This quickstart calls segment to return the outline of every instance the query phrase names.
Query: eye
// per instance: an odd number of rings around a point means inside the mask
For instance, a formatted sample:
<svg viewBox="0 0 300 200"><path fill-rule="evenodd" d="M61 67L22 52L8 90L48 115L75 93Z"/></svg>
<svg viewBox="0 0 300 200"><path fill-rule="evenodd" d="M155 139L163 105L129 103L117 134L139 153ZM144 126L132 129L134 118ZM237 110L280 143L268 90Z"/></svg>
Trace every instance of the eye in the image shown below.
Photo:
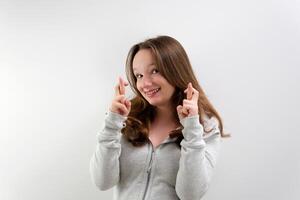
<svg viewBox="0 0 300 200"><path fill-rule="evenodd" d="M141 74L137 74L134 76L138 79L142 78L142 75Z"/></svg>
<svg viewBox="0 0 300 200"><path fill-rule="evenodd" d="M157 69L153 69L152 72L154 74L155 74L159 72Z"/></svg>

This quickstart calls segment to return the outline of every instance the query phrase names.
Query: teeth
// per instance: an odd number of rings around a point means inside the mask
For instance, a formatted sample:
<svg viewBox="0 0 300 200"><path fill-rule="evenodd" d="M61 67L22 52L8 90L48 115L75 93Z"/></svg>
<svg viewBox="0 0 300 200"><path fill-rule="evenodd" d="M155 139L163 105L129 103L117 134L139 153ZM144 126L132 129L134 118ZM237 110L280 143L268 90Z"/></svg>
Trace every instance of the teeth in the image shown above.
<svg viewBox="0 0 300 200"><path fill-rule="evenodd" d="M148 95L151 95L159 91L159 87L158 89L155 89L145 93Z"/></svg>

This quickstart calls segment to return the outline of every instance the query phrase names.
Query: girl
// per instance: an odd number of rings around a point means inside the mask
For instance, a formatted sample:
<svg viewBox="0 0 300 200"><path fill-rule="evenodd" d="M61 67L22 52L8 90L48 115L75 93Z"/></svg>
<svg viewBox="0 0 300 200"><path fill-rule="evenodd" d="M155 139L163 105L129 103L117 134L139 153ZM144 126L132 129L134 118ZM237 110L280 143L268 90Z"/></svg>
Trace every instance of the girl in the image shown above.
<svg viewBox="0 0 300 200"><path fill-rule="evenodd" d="M187 200L198 200L204 195L208 188L216 162L221 137L225 137L221 118L208 99L199 84L196 78L185 50L177 40L168 36L159 36L134 45L129 51L126 63L126 72L129 83L136 96L131 100L125 99L125 87L129 84L121 78L115 88L115 95L104 121L104 128L97 135L97 148L90 161L90 172L93 181L100 190L106 190L114 186L114 197L118 200L172 200L176 199Z"/></svg>

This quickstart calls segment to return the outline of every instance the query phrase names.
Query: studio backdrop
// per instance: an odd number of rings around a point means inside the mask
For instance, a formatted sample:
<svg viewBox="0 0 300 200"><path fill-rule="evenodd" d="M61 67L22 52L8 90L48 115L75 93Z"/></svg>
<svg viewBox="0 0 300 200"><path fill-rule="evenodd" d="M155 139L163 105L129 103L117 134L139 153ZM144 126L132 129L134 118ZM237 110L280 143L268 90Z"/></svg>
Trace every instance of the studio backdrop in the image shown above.
<svg viewBox="0 0 300 200"><path fill-rule="evenodd" d="M298 200L300 196L300 158L299 154L300 84L300 2L296 0L257 0L245 1L231 0L193 1L159 0L147 1L130 0L126 1L67 0L63 1L53 0L5 0L0 2L0 167L0 200L86 200L112 199L112 189L105 191L98 190L91 180L89 172L89 161L96 148L96 134L102 127L105 113L108 109L114 94L114 87L117 83L118 76L125 78L125 60L130 47L137 42L160 35L168 35L177 39L185 48L198 79L209 99L219 112L224 122L224 130L233 137L222 140L220 153L210 187L203 200Z"/></svg>

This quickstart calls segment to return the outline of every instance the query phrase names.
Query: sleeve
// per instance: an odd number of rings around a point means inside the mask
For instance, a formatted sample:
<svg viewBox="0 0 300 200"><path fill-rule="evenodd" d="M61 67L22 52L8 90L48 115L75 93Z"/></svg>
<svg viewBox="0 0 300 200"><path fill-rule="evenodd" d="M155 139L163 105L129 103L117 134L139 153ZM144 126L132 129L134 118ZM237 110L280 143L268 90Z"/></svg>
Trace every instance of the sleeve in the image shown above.
<svg viewBox="0 0 300 200"><path fill-rule="evenodd" d="M110 111L109 110L106 114L104 122L104 127L97 135L97 141L96 150L92 156L90 160L90 172L91 178L95 185L101 190L105 190L109 189L118 183L119 179L120 170L119 163L119 157L121 153L121 145L120 141L121 137L121 130L125 125L124 121L126 120L126 117Z"/></svg>
<svg viewBox="0 0 300 200"><path fill-rule="evenodd" d="M220 132L218 127L218 123L217 119L213 117L208 120L208 124L211 131L204 136L203 126L199 121L199 115L187 117L180 121L184 128L182 132L184 137L180 144L181 144L181 154L179 164L179 168L176 179L176 184L175 188L178 196L181 200L200 200L207 190L211 179L213 170L215 166L220 144Z"/></svg>

